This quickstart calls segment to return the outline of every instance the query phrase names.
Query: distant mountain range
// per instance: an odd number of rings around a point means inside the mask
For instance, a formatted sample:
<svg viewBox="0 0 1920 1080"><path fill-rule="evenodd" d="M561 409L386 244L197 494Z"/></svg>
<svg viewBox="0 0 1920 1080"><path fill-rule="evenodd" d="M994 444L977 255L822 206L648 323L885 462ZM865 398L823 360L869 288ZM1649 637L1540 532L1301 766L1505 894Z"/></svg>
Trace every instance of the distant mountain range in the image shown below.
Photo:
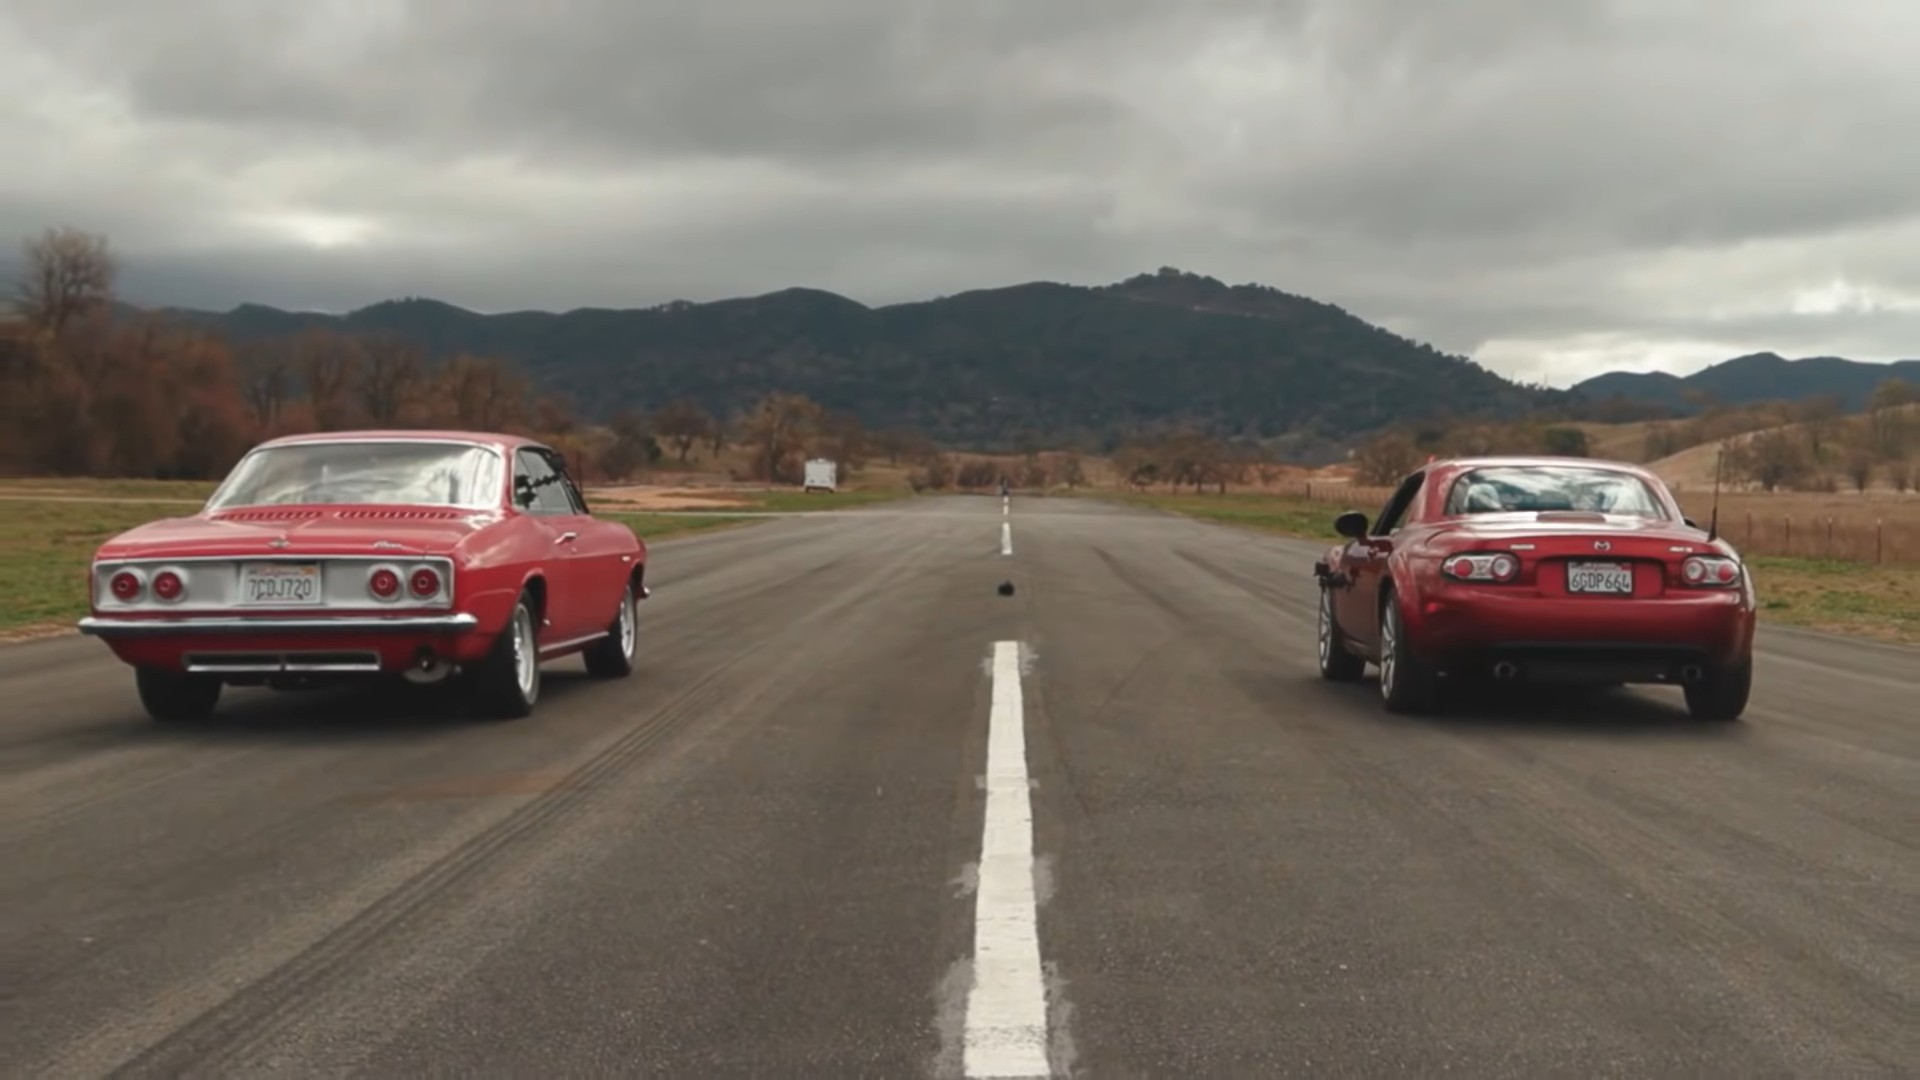
<svg viewBox="0 0 1920 1080"><path fill-rule="evenodd" d="M356 334L393 334L417 341L437 355L466 352L515 360L546 390L566 392L589 415L603 416L622 404L646 409L685 397L722 416L745 407L768 391L800 392L877 428L911 427L952 445L1011 450L1022 444L1106 446L1127 435L1178 425L1198 425L1221 435L1286 436L1294 452L1314 455L1383 425L1427 418L1510 417L1567 398L1564 393L1519 386L1471 362L1378 328L1336 306L1257 285L1236 285L1169 268L1103 287L1032 283L873 308L832 293L804 288L708 303L674 302L646 309L479 314L425 298L389 301L337 317L247 304L225 313L175 311L245 342L320 327Z"/></svg>
<svg viewBox="0 0 1920 1080"><path fill-rule="evenodd" d="M1260 285L1229 286L1214 278L1167 268L1098 288L1034 282L876 308L807 287L706 303L677 301L648 308L480 314L430 299L395 299L339 316L246 304L224 313L172 310L243 343L316 329L409 338L439 357L462 352L516 361L543 391L567 393L585 415L599 420L621 406L647 409L686 398L719 415L734 414L770 391L799 392L876 428L914 428L950 445L1000 450L1067 444L1103 449L1128 436L1180 426L1277 441L1276 449L1299 460L1330 459L1360 436L1387 426L1517 418L1528 414L1591 415L1598 406L1680 414L1696 410L1699 390L1726 404L1833 394L1856 410L1881 381L1898 375L1920 383L1920 361L1872 364L1825 357L1790 362L1770 352L1737 358L1684 378L1661 373L1610 373L1561 391L1516 384L1468 360L1376 327L1337 306Z"/></svg>
<svg viewBox="0 0 1920 1080"><path fill-rule="evenodd" d="M1707 400L1729 406L1778 400L1802 401L1829 396L1837 398L1848 412L1863 411L1873 391L1888 379L1900 378L1920 386L1920 360L1902 360L1890 364L1855 361L1837 357L1817 357L1789 360L1769 351L1729 359L1684 377L1662 372L1611 372L1577 383L1571 390L1591 402L1600 403L1616 399L1637 405L1658 406L1683 414L1697 412Z"/></svg>

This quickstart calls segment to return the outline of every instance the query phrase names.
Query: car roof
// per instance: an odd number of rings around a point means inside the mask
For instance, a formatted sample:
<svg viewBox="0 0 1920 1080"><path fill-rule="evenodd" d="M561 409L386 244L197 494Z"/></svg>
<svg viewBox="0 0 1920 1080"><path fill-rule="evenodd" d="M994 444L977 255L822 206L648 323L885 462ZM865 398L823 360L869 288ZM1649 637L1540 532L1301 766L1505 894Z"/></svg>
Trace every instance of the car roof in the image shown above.
<svg viewBox="0 0 1920 1080"><path fill-rule="evenodd" d="M508 450L524 446L545 446L538 440L506 433L456 430L391 429L360 429L287 435L261 442L260 447L336 442L400 441L458 442L473 443Z"/></svg>
<svg viewBox="0 0 1920 1080"><path fill-rule="evenodd" d="M1572 466L1622 472L1641 477L1648 477L1654 474L1638 464L1611 459L1570 456L1536 455L1483 455L1441 459L1437 459L1423 467L1429 470L1440 469L1459 471L1490 467L1531 467Z"/></svg>

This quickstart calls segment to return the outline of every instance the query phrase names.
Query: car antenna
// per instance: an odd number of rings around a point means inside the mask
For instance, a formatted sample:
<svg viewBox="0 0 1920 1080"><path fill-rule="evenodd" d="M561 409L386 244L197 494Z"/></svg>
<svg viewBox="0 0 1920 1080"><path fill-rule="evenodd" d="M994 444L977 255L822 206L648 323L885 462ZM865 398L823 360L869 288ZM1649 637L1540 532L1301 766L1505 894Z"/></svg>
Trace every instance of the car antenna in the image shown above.
<svg viewBox="0 0 1920 1080"><path fill-rule="evenodd" d="M1718 446L1709 527L1707 541L1712 542L1717 539L1717 527L1721 480L1727 443L1723 439Z"/></svg>

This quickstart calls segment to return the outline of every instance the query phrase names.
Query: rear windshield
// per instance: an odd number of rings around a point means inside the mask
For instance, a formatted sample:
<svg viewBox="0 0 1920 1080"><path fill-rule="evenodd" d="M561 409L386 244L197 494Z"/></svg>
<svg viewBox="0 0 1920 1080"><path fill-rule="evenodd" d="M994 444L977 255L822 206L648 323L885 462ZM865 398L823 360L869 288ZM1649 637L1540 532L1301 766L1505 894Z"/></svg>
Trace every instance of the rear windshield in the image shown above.
<svg viewBox="0 0 1920 1080"><path fill-rule="evenodd" d="M1543 465L1535 466L1497 466L1474 469L1457 478L1449 491L1445 511L1447 515L1490 513L1556 511L1586 511L1661 519L1670 517L1658 496L1643 479L1627 473L1598 467Z"/></svg>
<svg viewBox="0 0 1920 1080"><path fill-rule="evenodd" d="M252 506L303 504L406 504L478 509L498 508L503 492L503 466L498 452L469 444L409 440L385 442L328 442L298 443L260 449L243 458L206 506L209 511Z"/></svg>

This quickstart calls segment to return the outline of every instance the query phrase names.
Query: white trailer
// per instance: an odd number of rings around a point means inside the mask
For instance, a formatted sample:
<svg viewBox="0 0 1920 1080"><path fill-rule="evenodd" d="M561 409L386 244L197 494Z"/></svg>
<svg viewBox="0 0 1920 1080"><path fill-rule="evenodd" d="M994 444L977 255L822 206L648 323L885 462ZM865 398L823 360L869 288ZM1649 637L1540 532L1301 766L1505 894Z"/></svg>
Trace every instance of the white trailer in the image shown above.
<svg viewBox="0 0 1920 1080"><path fill-rule="evenodd" d="M803 485L804 491L810 493L816 491L833 492L837 490L837 465L834 461L822 458L817 458L806 461Z"/></svg>

